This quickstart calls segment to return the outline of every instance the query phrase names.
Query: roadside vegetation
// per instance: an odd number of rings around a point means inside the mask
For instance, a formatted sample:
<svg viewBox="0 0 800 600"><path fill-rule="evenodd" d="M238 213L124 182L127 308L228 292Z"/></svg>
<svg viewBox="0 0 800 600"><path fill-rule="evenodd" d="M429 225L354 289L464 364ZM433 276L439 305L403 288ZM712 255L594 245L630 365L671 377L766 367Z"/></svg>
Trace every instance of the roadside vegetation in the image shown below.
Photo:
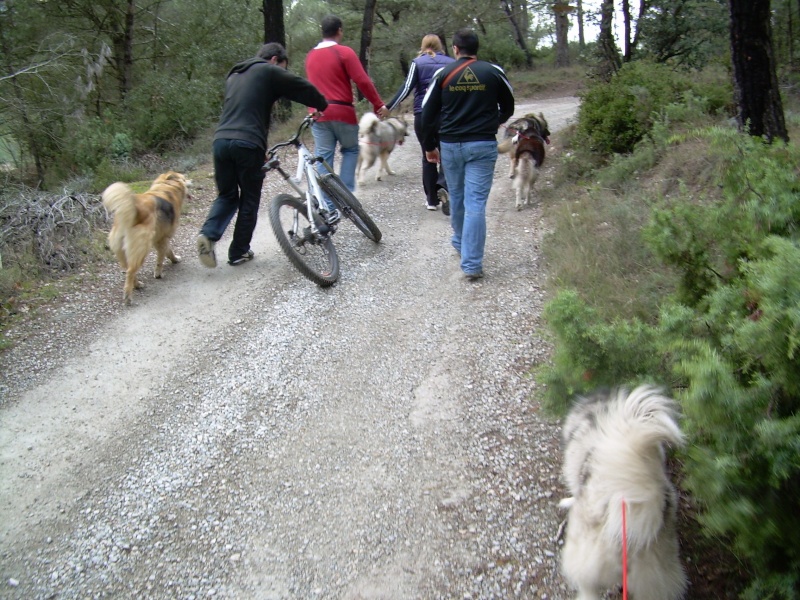
<svg viewBox="0 0 800 600"><path fill-rule="evenodd" d="M396 1L373 30L371 76L387 98L400 84L423 30L449 32L469 21L481 27L482 57L506 66L518 99L560 95L559 90L579 90L583 99L576 125L557 135L560 153L547 158L557 169L552 187L536 186L548 232L543 249L550 278L546 322L552 334L554 356L536 374L547 385L541 403L554 415L564 415L570 397L603 386L656 382L681 401L689 445L672 459L685 500L682 539L692 563L692 596L698 598L797 599L800 593L800 374L800 149L800 80L794 55L798 32L793 3L773 3L774 42L783 122L767 121L764 137L745 135L735 117L750 108L733 93L735 82L743 90L727 38L729 13L723 3L692 0L657 0L637 25L637 43L617 52L612 41L569 44L568 59L542 43L553 33L510 4L467 1L440 8ZM209 164L211 135L221 106L222 80L232 64L254 53L265 34L256 3L175 0L151 3L127 33L138 42L135 62L117 54L127 40L109 20L125 15L111 2L0 2L0 49L4 62L0 85L0 329L0 352L5 327L57 298L56 281L66 282L82 270L112 260L104 245L109 223L98 196L109 183L122 180L144 190L156 174L170 168L192 175ZM304 53L318 41L318 20L333 9L345 19L346 43L356 46L364 8L304 0L286 8L290 68L301 73ZM273 140L290 134L299 108L274 123ZM530 11L552 15L548 3L533 2ZM730 0L730 7L764 6L765 2ZM508 24L527 32L520 46Z"/></svg>
<svg viewBox="0 0 800 600"><path fill-rule="evenodd" d="M553 359L537 373L547 386L543 403L553 414L564 415L570 397L600 387L656 381L680 400L690 444L674 458L688 510L682 536L693 565L693 597L798 598L800 555L794 533L800 529L800 184L798 144L766 141L736 131L732 90L723 64L688 73L641 62L624 65L614 79L590 87L584 94L577 124L561 135L562 151L555 185L543 193L544 209L551 231L544 246L552 293L544 316L553 335ZM800 136L800 97L794 77L787 73L782 88L790 141Z"/></svg>

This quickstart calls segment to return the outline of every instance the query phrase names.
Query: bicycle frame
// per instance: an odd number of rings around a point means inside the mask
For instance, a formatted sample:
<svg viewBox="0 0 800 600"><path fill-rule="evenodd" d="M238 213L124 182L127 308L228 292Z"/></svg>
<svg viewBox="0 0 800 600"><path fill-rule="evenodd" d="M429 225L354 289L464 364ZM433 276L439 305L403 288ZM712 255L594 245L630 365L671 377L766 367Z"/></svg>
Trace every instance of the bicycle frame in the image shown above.
<svg viewBox="0 0 800 600"><path fill-rule="evenodd" d="M271 200L269 212L271 226L281 248L295 267L306 277L322 287L333 285L338 279L340 270L338 255L331 239L342 217L346 217L369 239L378 244L381 238L381 232L357 199L322 157L314 156L301 139L303 134L314 121L314 116L308 115L303 120L292 138L268 149L263 171L276 170L298 195L280 193ZM298 159L296 173L292 176L282 168L278 150L290 146L297 151ZM327 172L316 169L322 164Z"/></svg>
<svg viewBox="0 0 800 600"><path fill-rule="evenodd" d="M290 140L275 145L267 152L267 160L263 168L265 172L276 170L303 199L305 197L308 220L311 225L312 233L316 235L324 235L335 232L335 226L327 224L325 215L328 211L324 203L324 197L318 181L319 176L314 164L322 163L328 171L333 172L329 164L321 157L315 157L302 141L301 136L314 120L313 116L309 115L303 119L296 133ZM277 155L279 149L290 145L296 147L298 154L298 162L295 176L293 177L284 170ZM302 189L301 185L304 176L306 181L306 190ZM318 227L320 223L324 224L322 230ZM314 217L320 215L321 219ZM297 221L293 226L297 227Z"/></svg>

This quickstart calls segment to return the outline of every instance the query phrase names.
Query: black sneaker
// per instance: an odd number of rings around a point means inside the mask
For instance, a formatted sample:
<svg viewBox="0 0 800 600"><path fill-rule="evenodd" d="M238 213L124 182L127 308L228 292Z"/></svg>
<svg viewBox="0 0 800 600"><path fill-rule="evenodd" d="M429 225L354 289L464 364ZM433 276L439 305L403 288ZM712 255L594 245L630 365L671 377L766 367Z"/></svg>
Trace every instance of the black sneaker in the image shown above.
<svg viewBox="0 0 800 600"><path fill-rule="evenodd" d="M441 187L437 192L437 196L440 202L442 213L446 216L450 216L450 209L449 194L447 190Z"/></svg>
<svg viewBox="0 0 800 600"><path fill-rule="evenodd" d="M254 258L254 253L252 250L248 250L247 252L238 258L229 260L228 264L232 266L237 266L242 264L248 262Z"/></svg>

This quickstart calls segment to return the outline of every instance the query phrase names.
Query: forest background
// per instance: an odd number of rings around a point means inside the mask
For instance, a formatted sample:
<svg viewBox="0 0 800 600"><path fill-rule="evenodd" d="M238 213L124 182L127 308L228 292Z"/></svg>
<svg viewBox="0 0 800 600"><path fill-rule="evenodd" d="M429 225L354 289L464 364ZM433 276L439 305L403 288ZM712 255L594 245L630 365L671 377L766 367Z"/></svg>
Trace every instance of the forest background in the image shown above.
<svg viewBox="0 0 800 600"><path fill-rule="evenodd" d="M689 445L674 455L675 470L691 512L681 536L705 539L706 565L721 553L733 559L742 598L800 598L800 415L800 248L797 235L800 210L797 92L798 0L631 0L428 3L417 0L283 1L173 0L0 0L0 325L25 316L39 304L58 300L49 282L93 261L110 260L102 239L109 222L97 195L117 179L142 185L166 165L188 173L208 163L211 132L221 109L224 77L233 64L252 55L264 41L283 41L289 52L291 69L301 74L305 53L319 41L319 19L334 12L345 21L345 42L355 49L386 99L403 80L423 34L433 31L449 44L454 30L469 24L481 35L481 57L505 66L520 98L533 97L568 82L583 91L578 122L560 137L562 148L553 185L538 189L551 233L544 247L550 277L547 319L555 349L551 360L535 369L548 390L538 401L556 415L563 414L568 398L600 386L654 382L672 391L681 403ZM292 109L282 108L278 116L289 119Z"/></svg>

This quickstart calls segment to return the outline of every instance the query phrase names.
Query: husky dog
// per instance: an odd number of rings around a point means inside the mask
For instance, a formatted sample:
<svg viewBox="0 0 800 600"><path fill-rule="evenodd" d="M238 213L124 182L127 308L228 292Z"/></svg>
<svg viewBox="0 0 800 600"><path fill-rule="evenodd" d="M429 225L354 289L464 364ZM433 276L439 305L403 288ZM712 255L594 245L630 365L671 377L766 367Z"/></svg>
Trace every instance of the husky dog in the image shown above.
<svg viewBox="0 0 800 600"><path fill-rule="evenodd" d="M524 204L530 204L531 190L538 177L540 168L545 158L545 144L549 143L549 131L547 123L542 113L530 114L509 124L504 135L504 139L498 145L498 153L510 153L510 174L516 194L516 207L519 211Z"/></svg>
<svg viewBox="0 0 800 600"><path fill-rule="evenodd" d="M359 123L359 155L356 170L357 179L358 183L363 183L365 171L371 167L379 157L380 163L375 179L380 182L382 171L391 176L395 174L389 166L388 161L389 156L394 149L396 145L401 145L408 134L408 126L403 118L389 118L382 122L372 111L363 115Z"/></svg>
<svg viewBox="0 0 800 600"><path fill-rule="evenodd" d="M565 542L562 555L562 570L569 583L578 590L578 600L599 600L604 591L622 583L622 543L627 544L628 587L632 600L677 600L684 596L688 582L680 562L676 527L677 493L666 472L664 445L683 445L684 438L676 422L676 404L654 387L642 386L630 393L622 389L579 400L569 413L563 428L565 448L563 476L571 496L561 501L560 506L569 509ZM623 509L626 515L626 540L622 534Z"/></svg>

